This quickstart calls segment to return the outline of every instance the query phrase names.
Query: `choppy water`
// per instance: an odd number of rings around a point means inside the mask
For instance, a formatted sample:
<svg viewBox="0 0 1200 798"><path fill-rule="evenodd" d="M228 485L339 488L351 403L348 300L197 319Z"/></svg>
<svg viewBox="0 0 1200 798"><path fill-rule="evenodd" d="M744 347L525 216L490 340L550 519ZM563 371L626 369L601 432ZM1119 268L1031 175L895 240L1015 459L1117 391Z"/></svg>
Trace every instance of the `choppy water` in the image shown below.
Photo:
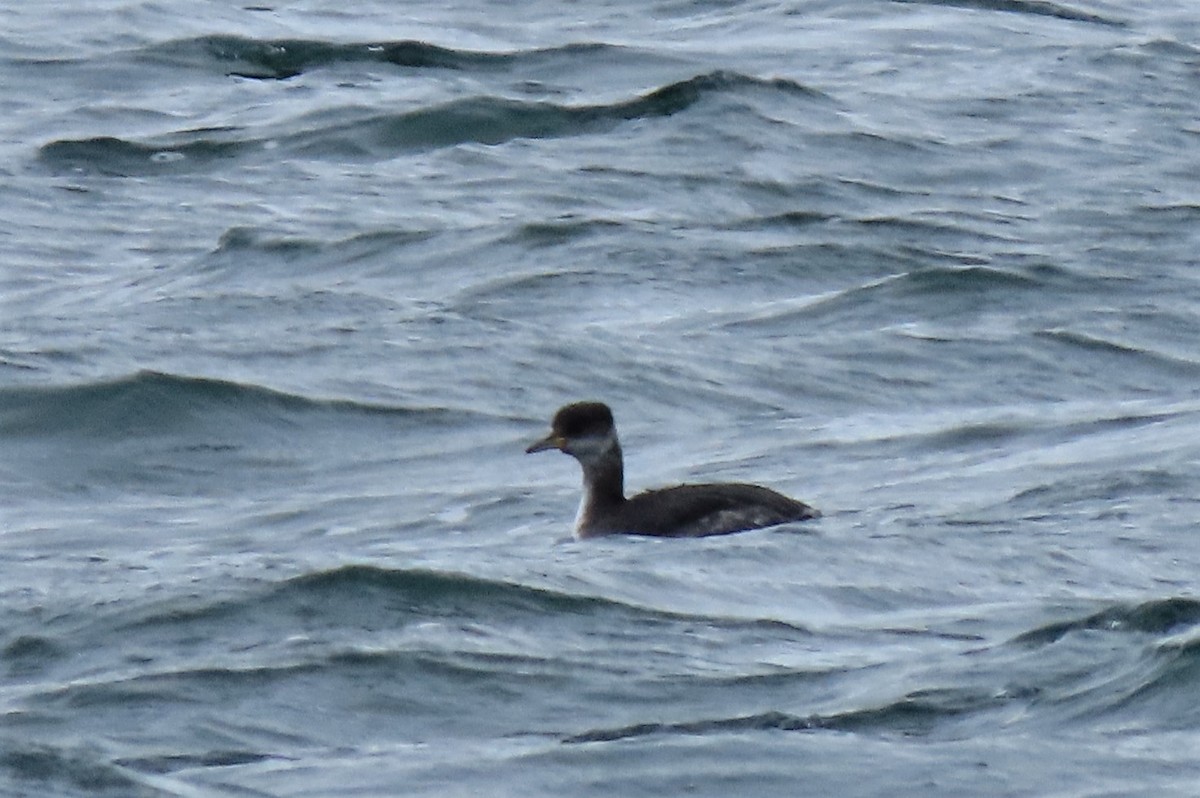
<svg viewBox="0 0 1200 798"><path fill-rule="evenodd" d="M593 4L298 4L282 7L174 3L11 4L0 12L0 625L0 795L437 795L1195 795L1200 772L1200 389L1200 11L1182 0L1144 6L1099 2L663 2ZM522 455L560 403L597 397L615 406L633 488L690 480L761 481L822 508L820 522L707 540L570 540L579 473L567 457Z"/></svg>

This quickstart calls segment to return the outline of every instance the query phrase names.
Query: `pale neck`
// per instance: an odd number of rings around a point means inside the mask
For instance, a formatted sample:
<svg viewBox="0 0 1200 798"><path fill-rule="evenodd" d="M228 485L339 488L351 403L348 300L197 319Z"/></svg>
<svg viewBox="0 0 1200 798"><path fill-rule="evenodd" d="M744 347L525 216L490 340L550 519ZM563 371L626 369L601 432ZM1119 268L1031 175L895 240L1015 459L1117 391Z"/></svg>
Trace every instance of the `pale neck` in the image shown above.
<svg viewBox="0 0 1200 798"><path fill-rule="evenodd" d="M623 459L620 445L615 441L594 459L587 461L582 461L584 497L585 506L590 510L619 505L624 502L623 477Z"/></svg>

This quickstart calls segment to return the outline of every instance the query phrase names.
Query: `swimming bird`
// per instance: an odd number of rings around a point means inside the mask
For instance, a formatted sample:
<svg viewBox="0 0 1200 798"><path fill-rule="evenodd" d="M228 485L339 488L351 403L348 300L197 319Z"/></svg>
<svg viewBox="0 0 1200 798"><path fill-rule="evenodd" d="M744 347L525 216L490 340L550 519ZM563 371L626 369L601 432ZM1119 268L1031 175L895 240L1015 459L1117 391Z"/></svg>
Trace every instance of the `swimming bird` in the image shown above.
<svg viewBox="0 0 1200 798"><path fill-rule="evenodd" d="M626 499L623 482L623 457L610 407L601 402L572 403L559 409L553 419L549 435L528 446L526 454L555 449L570 455L579 461L583 471L583 494L573 530L578 538L625 534L667 537L696 537L726 534L819 517L820 513L814 508L762 486L737 483L692 484L647 491Z"/></svg>

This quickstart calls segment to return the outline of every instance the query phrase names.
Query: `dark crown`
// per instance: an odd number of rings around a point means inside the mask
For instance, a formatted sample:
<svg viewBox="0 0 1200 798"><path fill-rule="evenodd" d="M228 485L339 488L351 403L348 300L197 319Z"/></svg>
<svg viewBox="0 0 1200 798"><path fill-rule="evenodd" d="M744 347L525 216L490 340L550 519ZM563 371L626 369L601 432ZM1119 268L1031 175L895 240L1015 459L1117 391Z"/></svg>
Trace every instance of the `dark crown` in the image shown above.
<svg viewBox="0 0 1200 798"><path fill-rule="evenodd" d="M608 434L614 427L612 412L608 406L599 402L579 402L562 407L555 415L552 425L554 432L568 438L599 437Z"/></svg>

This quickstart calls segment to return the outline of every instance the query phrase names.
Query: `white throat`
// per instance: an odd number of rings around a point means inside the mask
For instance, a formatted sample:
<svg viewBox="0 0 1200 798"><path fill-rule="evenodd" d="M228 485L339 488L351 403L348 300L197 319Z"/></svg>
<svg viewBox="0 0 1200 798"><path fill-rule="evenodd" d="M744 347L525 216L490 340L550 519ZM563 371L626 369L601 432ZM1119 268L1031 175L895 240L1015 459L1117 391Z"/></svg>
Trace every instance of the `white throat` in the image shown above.
<svg viewBox="0 0 1200 798"><path fill-rule="evenodd" d="M573 532L576 538L582 538L587 515L590 496L586 484L585 484L583 493L577 511L573 527Z"/></svg>
<svg viewBox="0 0 1200 798"><path fill-rule="evenodd" d="M575 537L584 537L596 511L598 495L606 496L615 479L615 488L619 498L623 482L623 467L620 446L614 430L603 436L573 439L569 452L579 461L583 471L582 493L574 524Z"/></svg>

